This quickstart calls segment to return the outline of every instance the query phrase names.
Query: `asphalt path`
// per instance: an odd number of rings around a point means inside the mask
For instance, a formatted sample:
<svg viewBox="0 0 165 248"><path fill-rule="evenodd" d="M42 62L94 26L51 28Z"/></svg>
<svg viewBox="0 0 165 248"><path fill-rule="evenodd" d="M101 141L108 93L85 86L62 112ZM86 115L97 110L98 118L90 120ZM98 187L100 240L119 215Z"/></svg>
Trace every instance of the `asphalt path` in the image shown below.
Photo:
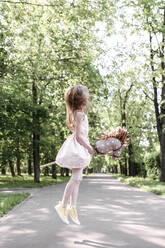
<svg viewBox="0 0 165 248"><path fill-rule="evenodd" d="M59 184L52 186L31 190L31 196L17 206L5 216L0 219L0 247L3 248L86 248L94 247L99 248L160 248L165 247L165 198L156 195L124 184L108 175L102 174L97 174L83 179L80 188L78 202L78 210L81 226L75 225L71 221L69 225L63 224L55 212L54 207L62 197L66 183Z"/></svg>

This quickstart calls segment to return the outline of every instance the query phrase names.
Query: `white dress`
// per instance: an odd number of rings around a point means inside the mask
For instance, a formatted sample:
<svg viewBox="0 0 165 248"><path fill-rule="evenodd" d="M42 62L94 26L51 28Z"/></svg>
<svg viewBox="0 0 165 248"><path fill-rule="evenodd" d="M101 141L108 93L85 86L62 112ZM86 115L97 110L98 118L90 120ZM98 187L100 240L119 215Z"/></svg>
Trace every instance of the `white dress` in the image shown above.
<svg viewBox="0 0 165 248"><path fill-rule="evenodd" d="M87 167L90 163L92 156L93 155L89 154L88 150L78 142L76 138L75 131L73 131L73 132L65 141L59 151L56 157L56 163L61 167L70 168L68 169L77 168L83 168ZM90 145L88 137L88 120L87 115L84 114L84 118L81 120L80 127L80 133L84 140Z"/></svg>

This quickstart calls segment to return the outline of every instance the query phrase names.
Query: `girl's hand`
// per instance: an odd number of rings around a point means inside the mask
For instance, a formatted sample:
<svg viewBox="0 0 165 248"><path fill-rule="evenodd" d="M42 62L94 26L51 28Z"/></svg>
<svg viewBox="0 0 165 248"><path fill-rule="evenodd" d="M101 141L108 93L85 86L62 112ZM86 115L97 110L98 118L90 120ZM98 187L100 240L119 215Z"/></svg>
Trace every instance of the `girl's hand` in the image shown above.
<svg viewBox="0 0 165 248"><path fill-rule="evenodd" d="M105 153L102 153L98 151L96 147L94 149L97 154L100 155L105 155Z"/></svg>
<svg viewBox="0 0 165 248"><path fill-rule="evenodd" d="M94 148L92 147L88 148L88 150L89 154L93 155L94 153L95 152L96 152Z"/></svg>

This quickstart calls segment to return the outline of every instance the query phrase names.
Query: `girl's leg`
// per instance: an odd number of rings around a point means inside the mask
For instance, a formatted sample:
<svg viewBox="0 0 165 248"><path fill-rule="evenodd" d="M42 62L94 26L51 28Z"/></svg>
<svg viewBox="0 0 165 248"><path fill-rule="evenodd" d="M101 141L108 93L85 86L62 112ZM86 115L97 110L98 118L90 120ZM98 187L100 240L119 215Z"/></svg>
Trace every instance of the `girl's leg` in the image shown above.
<svg viewBox="0 0 165 248"><path fill-rule="evenodd" d="M79 184L80 184L79 181L82 180L82 169L72 169L72 175L68 183L67 182L66 188L65 188L63 197L62 202L62 207L65 208L66 208L68 203L69 199L74 199L70 201L74 204L75 204L77 199ZM72 195L71 197L72 194L73 193L73 197ZM75 192L74 194L73 192Z"/></svg>
<svg viewBox="0 0 165 248"><path fill-rule="evenodd" d="M62 201L62 206L63 208L67 208L67 205L70 198L70 196L73 190L74 186L74 181L72 179L72 177L71 177L65 188Z"/></svg>
<svg viewBox="0 0 165 248"><path fill-rule="evenodd" d="M60 218L64 223L69 224L68 217L68 213L74 223L79 225L80 223L78 219L78 217L76 209L76 205L78 193L80 181L82 180L82 173L83 169L72 169L72 175L70 179L65 188L63 197L62 202L55 206L56 211ZM70 198L71 208L67 209L67 205Z"/></svg>
<svg viewBox="0 0 165 248"><path fill-rule="evenodd" d="M83 169L73 169L72 172L72 179L74 182L74 186L70 196L70 208L68 208L68 213L70 217L74 223L80 225L80 221L79 221L77 212L76 207L77 200L79 188L80 183L82 179L82 173Z"/></svg>
<svg viewBox="0 0 165 248"><path fill-rule="evenodd" d="M76 209L77 201L79 190L79 186L82 179L82 175L83 169L77 169L74 171L72 171L74 180L75 181L75 185L71 194L70 199L70 204L71 208L72 208Z"/></svg>

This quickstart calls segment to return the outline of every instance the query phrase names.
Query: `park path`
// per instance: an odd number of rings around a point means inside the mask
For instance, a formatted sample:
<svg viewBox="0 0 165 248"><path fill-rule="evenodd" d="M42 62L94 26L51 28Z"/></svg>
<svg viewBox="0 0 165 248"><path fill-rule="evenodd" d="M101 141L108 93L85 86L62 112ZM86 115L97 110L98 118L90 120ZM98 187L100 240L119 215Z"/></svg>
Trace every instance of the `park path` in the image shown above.
<svg viewBox="0 0 165 248"><path fill-rule="evenodd" d="M160 248L165 247L165 199L151 193L140 190L124 184L110 176L102 174L96 174L96 175L85 178L80 185L80 192L78 202L79 217L81 222L80 227L74 224L66 225L61 222L54 210L54 206L62 196L65 185L65 183L34 190L32 196L19 205L4 217L0 219L0 247L5 248L83 248L88 248L92 247L101 248Z"/></svg>

